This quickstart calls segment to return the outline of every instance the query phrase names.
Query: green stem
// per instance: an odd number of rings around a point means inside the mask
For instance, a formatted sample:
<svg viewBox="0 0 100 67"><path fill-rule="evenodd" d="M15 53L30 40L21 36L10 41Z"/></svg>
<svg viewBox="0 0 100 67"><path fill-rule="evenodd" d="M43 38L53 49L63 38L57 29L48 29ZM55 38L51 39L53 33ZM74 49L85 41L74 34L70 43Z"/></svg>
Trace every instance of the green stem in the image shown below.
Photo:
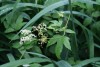
<svg viewBox="0 0 100 67"><path fill-rule="evenodd" d="M20 58L18 59L23 59L21 58L25 55L26 51L25 51L23 52L22 53L22 54Z"/></svg>
<svg viewBox="0 0 100 67"><path fill-rule="evenodd" d="M72 41L72 47L75 60L79 59L78 52L78 47L76 34L72 34L72 39L71 37ZM72 23L72 27L75 32L75 30L74 19L72 11L72 7L71 0L69 0L69 6L70 12ZM74 44L76 45L73 45Z"/></svg>
<svg viewBox="0 0 100 67"><path fill-rule="evenodd" d="M64 28L64 32L63 37L65 35L67 26L70 19L70 15L69 15L66 23Z"/></svg>

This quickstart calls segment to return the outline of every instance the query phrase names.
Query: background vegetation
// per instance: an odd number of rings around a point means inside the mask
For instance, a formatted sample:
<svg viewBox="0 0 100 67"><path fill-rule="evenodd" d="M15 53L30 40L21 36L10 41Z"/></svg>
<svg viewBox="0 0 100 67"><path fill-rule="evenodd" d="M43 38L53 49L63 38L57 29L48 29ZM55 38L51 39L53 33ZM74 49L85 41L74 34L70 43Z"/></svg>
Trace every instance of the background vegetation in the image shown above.
<svg viewBox="0 0 100 67"><path fill-rule="evenodd" d="M0 67L22 67L22 66L27 64L31 66L29 67L100 67L100 0L0 0ZM22 37L26 37L31 34L33 35L29 37L32 39L27 41L21 39ZM24 32L24 33L21 31L26 30L31 31L30 33Z"/></svg>

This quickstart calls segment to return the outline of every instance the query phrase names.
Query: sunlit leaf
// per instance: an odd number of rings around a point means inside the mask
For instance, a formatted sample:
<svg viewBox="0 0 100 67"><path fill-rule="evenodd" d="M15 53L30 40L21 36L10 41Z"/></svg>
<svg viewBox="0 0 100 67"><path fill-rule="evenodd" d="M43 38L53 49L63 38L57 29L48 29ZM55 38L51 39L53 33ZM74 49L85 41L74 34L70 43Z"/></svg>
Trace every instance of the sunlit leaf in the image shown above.
<svg viewBox="0 0 100 67"><path fill-rule="evenodd" d="M68 30L67 28L66 33L75 33L73 30L69 29Z"/></svg>

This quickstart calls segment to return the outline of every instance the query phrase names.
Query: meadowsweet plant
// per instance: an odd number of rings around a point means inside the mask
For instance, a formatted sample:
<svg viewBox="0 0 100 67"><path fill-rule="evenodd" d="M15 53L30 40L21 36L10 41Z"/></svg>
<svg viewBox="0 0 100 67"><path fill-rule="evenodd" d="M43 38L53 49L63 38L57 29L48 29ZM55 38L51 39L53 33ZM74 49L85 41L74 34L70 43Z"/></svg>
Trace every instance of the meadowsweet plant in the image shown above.
<svg viewBox="0 0 100 67"><path fill-rule="evenodd" d="M25 47L27 47L25 45L29 46L27 45L31 46L30 45L34 46L34 42L37 41L36 43L40 45L42 48L42 45L47 43L48 41L47 42L48 36L47 31L47 27L45 23L42 23L36 26L33 26L31 30L26 30L28 29L21 30L20 36L20 40L19 44Z"/></svg>
<svg viewBox="0 0 100 67"><path fill-rule="evenodd" d="M68 36L64 36L66 35L66 33L72 34L71 33L75 32L70 29L67 29L67 25L69 21L70 17L70 14L68 18L68 19L65 25L63 26L62 27L63 23L63 20L61 19L57 21L58 20L53 20L49 21L52 23L47 25L45 23L41 23L36 26L33 26L31 30L30 32L30 30L26 30L26 29L21 31L21 35L24 35L20 38L20 42L18 43L22 44L28 44L26 43L27 41L29 46L30 43L32 46L33 43L31 42L35 42L33 41L37 40L36 45L39 46L45 50L47 45L47 49L48 48L54 44L56 44L55 53L58 59L59 58L60 59L61 58L60 55L62 51L63 46L63 43L65 47L69 50L71 50L70 41L69 42L70 38ZM60 44L58 43L61 43L61 49L58 47L56 47ZM54 34L56 35L49 35L51 34L47 32L50 32ZM34 40L33 39L34 37L36 39ZM61 51L57 50L60 49ZM68 44L65 43L66 41L67 43ZM53 44L52 42L53 40Z"/></svg>

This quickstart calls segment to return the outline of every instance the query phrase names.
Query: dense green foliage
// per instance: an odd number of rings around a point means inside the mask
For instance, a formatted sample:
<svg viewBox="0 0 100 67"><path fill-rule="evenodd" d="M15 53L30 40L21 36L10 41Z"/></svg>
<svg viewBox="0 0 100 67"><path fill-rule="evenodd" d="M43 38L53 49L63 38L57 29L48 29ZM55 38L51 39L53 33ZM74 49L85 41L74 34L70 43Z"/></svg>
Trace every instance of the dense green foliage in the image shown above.
<svg viewBox="0 0 100 67"><path fill-rule="evenodd" d="M0 0L0 67L27 67L24 65L28 65L31 67L100 67L100 0Z"/></svg>

